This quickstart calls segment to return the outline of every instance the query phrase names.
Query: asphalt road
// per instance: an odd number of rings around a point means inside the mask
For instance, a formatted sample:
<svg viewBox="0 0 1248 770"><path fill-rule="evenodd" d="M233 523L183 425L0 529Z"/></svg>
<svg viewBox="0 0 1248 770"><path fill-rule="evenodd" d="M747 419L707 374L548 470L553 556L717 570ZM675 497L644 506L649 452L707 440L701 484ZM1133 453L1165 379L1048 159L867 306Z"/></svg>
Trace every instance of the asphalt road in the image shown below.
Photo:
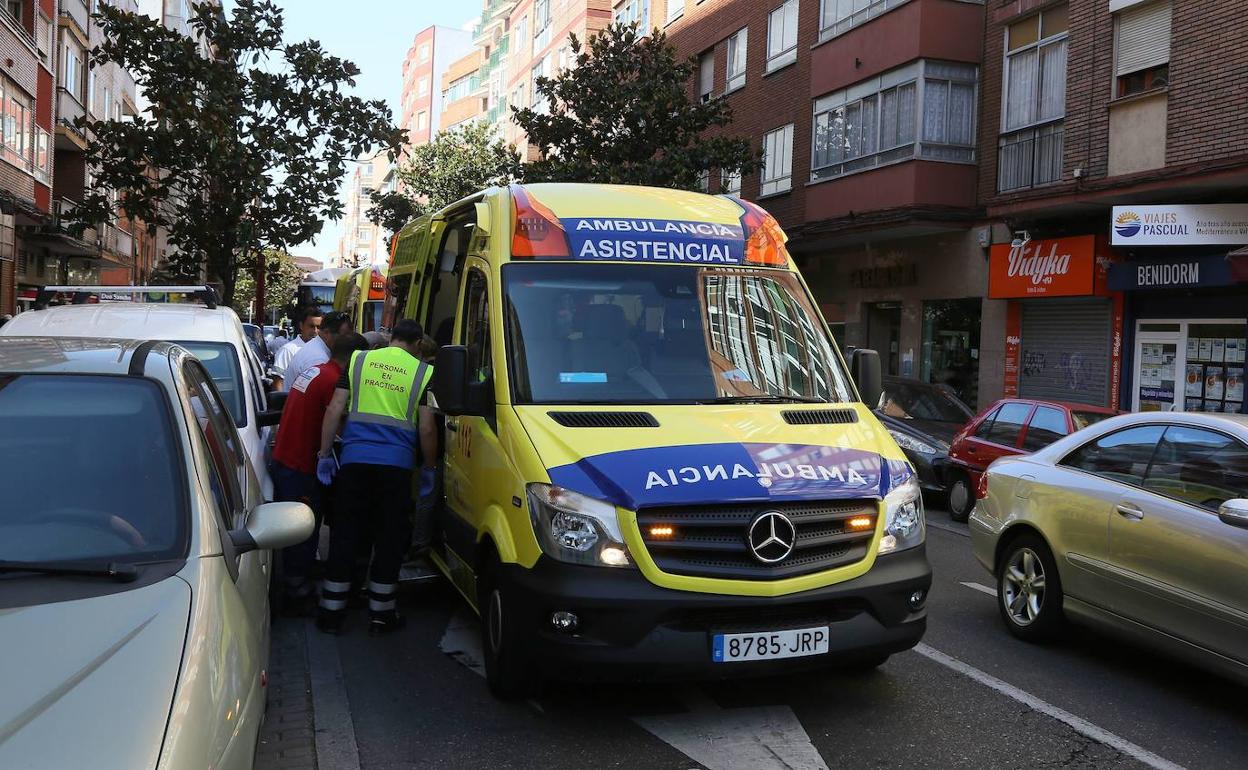
<svg viewBox="0 0 1248 770"><path fill-rule="evenodd" d="M1242 768L1248 759L1248 690L1112 638L1074 629L1063 642L1045 648L1021 643L1005 633L987 588L992 582L971 556L965 527L932 510L928 550L935 572L927 637L919 650L900 654L871 674L821 673L771 679L675 686L553 685L535 702L507 704L493 700L473 665L476 621L444 584L423 588L404 597L407 630L378 640L364 635L362 618L344 637L325 640L322 651L337 652L343 673L340 686L313 687L317 711L349 708L351 725L316 723L320 741L328 734L363 768L536 768L633 767L687 769L886 767L995 768L1069 767Z"/></svg>

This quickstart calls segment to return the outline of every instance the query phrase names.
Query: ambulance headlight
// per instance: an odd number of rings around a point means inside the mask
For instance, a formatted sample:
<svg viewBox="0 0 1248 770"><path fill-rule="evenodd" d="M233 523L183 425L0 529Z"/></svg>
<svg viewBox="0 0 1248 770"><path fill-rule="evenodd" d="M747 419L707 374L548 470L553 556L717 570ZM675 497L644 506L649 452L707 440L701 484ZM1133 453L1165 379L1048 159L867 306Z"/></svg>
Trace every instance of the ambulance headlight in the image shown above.
<svg viewBox="0 0 1248 770"><path fill-rule="evenodd" d="M560 561L583 565L625 567L633 566L623 539L615 507L608 503L550 484L534 483L528 485L529 510L536 537L545 554Z"/></svg>
<svg viewBox="0 0 1248 770"><path fill-rule="evenodd" d="M917 477L912 477L896 487L884 497L885 515L885 530L878 547L878 553L883 554L902 550L920 545L925 541L925 516L921 492Z"/></svg>

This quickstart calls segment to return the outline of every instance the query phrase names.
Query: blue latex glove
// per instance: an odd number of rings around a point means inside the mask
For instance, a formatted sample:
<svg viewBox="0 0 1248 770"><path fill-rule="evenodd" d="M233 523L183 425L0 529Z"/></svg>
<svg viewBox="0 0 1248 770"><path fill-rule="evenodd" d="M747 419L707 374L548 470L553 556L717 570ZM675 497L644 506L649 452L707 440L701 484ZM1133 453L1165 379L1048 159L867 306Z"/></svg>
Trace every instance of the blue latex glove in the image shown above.
<svg viewBox="0 0 1248 770"><path fill-rule="evenodd" d="M436 481L436 470L432 469L427 469L421 468L419 493L421 498L427 497L433 493Z"/></svg>
<svg viewBox="0 0 1248 770"><path fill-rule="evenodd" d="M316 475L321 484L328 486L330 485L338 468L336 460L332 457L318 459L316 471Z"/></svg>

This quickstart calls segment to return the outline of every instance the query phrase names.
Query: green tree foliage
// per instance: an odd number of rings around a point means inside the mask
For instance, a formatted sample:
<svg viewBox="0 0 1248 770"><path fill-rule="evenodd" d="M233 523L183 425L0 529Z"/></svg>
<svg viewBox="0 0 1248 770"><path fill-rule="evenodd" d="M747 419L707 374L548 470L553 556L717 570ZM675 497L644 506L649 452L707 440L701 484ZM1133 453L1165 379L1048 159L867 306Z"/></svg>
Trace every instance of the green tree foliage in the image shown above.
<svg viewBox="0 0 1248 770"><path fill-rule="evenodd" d="M289 254L277 250L269 249L264 251L265 271L265 290L264 305L267 309L281 312L290 310L295 303L299 284L304 274ZM240 273L237 279L232 306L241 318L246 319L256 294L256 282L253 272Z"/></svg>
<svg viewBox="0 0 1248 770"><path fill-rule="evenodd" d="M360 71L353 63L328 54L317 41L284 43L282 12L272 0L232 0L229 16L207 3L193 3L190 38L171 30L146 16L125 12L101 2L97 17L106 41L91 52L95 65L113 61L130 71L152 105L152 112L124 122L100 121L80 123L92 134L87 158L94 170L94 185L77 214L83 222L101 222L116 215L108 191L118 191L127 214L143 221L152 230L165 226L173 252L168 270L181 279L197 279L202 269L223 285L225 302L232 302L239 275L254 270L266 249L284 250L317 234L325 220L343 216L337 192L348 161L372 146L396 147L401 137L383 101L365 101L344 92Z"/></svg>
<svg viewBox="0 0 1248 770"><path fill-rule="evenodd" d="M398 175L402 183L402 192L373 193L368 218L395 233L411 219L441 208L486 187L509 184L520 180L522 171L520 156L514 145L506 144L496 136L493 127L482 123L471 123L458 128L439 132L431 142L409 148L407 158L399 168Z"/></svg>
<svg viewBox="0 0 1248 770"><path fill-rule="evenodd" d="M721 131L732 122L731 108L722 97L700 102L692 100L694 63L680 60L664 34L657 29L648 37L640 39L635 25L613 24L589 40L587 48L574 36L570 37L576 65L553 78L537 78L537 90L547 107L512 109L514 120L527 134L530 143L539 149L543 158L526 166L526 178L532 181L566 181L637 184L698 190L700 178L714 169L747 173L759 168L759 160L748 139L730 136Z"/></svg>

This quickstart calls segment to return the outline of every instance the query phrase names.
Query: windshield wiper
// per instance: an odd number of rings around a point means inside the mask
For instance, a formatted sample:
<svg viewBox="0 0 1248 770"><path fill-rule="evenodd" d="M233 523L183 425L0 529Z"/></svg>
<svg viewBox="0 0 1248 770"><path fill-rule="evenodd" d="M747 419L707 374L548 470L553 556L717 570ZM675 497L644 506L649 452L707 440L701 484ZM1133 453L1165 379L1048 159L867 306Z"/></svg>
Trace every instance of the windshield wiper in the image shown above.
<svg viewBox="0 0 1248 770"><path fill-rule="evenodd" d="M757 395L753 396L724 396L697 401L698 404L756 403L812 403L825 404L831 402L815 397L780 395Z"/></svg>
<svg viewBox="0 0 1248 770"><path fill-rule="evenodd" d="M17 572L28 572L45 574L105 577L121 582L129 582L137 579L139 572L137 567L133 564L117 562L77 562L67 561L63 562L13 561L0 560L0 573Z"/></svg>

